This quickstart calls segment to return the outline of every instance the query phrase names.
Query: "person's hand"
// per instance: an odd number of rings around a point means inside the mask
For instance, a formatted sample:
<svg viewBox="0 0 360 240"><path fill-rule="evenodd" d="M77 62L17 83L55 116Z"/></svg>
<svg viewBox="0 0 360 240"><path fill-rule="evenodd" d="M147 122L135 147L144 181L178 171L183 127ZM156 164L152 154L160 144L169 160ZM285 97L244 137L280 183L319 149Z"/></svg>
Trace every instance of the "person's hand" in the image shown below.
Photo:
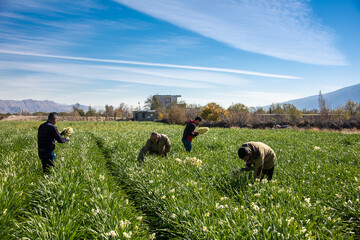
<svg viewBox="0 0 360 240"><path fill-rule="evenodd" d="M66 137L66 140L69 141L71 139L68 137Z"/></svg>

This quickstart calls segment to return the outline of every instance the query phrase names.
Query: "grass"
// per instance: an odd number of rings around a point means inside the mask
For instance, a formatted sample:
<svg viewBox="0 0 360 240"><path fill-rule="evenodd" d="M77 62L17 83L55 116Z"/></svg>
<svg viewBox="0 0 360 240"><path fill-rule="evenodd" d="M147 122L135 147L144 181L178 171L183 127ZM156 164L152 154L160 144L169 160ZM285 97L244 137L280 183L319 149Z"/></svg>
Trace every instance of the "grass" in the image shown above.
<svg viewBox="0 0 360 240"><path fill-rule="evenodd" d="M192 153L186 153L181 142L183 126L148 123L118 122L58 122L58 128L71 127L75 130L69 143L56 145L57 165L50 175L44 178L41 172L41 163L37 156L36 143L36 132L39 122L0 122L0 134L6 139L0 143L0 190L0 197L6 201L0 202L0 239L109 239L114 238L153 239L240 239L357 239L360 235L360 168L360 136L356 134L286 130L287 129L269 130L229 129L211 128L209 133L196 137ZM237 156L237 149L246 141L261 141L272 147L277 154L278 160L275 170L274 181L267 183L254 182L251 171L233 180L228 172L245 165ZM152 131L166 134L172 142L172 149L167 158L147 156L141 165L136 160L139 152ZM196 166L187 157L201 160Z"/></svg>

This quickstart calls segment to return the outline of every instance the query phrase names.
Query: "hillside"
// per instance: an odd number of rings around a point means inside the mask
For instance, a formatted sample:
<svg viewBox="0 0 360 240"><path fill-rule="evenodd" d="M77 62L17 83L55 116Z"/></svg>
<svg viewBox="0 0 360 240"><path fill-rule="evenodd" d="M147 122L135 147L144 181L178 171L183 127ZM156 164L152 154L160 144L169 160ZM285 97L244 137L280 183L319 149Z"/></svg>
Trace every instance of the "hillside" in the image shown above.
<svg viewBox="0 0 360 240"><path fill-rule="evenodd" d="M351 100L355 102L360 102L360 84L359 84L347 87L331 92L324 94L322 94L327 103L331 109L335 109L339 106L341 106L345 105L348 100ZM311 96L299 99L291 100L286 102L280 103L282 104L287 103L292 104L301 110L301 109L305 109L309 110L314 109L318 109L319 105L318 104L318 95L313 95L315 96Z"/></svg>
<svg viewBox="0 0 360 240"><path fill-rule="evenodd" d="M69 112L73 110L72 105L65 105L59 104L53 101L44 100L44 101L35 100L29 99L25 99L27 100L0 100L0 113L14 113L27 112L31 113L38 112ZM86 106L80 105L80 109L87 111L88 107Z"/></svg>

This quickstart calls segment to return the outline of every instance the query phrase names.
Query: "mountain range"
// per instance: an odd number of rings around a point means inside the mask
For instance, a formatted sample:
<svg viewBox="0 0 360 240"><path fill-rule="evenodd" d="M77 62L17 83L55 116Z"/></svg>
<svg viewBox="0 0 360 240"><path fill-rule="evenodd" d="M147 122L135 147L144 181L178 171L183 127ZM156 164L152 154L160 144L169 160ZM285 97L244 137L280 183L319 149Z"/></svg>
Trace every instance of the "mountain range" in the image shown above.
<svg viewBox="0 0 360 240"><path fill-rule="evenodd" d="M0 113L12 113L10 114L17 113L26 112L30 113L39 112L46 112L44 113L53 112L69 112L73 111L73 105L71 105L59 104L53 101L44 100L44 101L28 99L24 100L0 100ZM80 105L79 103L78 108L84 110L85 112L88 110L88 106Z"/></svg>
<svg viewBox="0 0 360 240"><path fill-rule="evenodd" d="M344 106L348 100L351 100L359 104L360 100L360 84L356 84L348 87L342 88L332 92L327 93L322 95L328 105L329 109L335 109L339 107L340 106ZM293 104L298 109L300 110L305 109L310 110L315 109L319 109L319 105L318 101L319 95L315 95L307 97L293 100L292 100L281 103L279 104L286 104L284 103Z"/></svg>
<svg viewBox="0 0 360 240"><path fill-rule="evenodd" d="M46 100L43 101L28 99L26 100L0 100L0 113L16 113L27 112L31 113L38 112L71 112L73 109L73 105L59 104L55 102ZM328 105L330 109L335 109L339 106L344 106L348 100L351 100L358 103L360 102L360 83L352 86L347 87L331 92L322 95ZM319 107L318 101L319 95L311 96L299 99L291 100L279 104L286 104L284 103L293 104L299 110L305 109L309 110L318 109ZM85 112L88 110L88 106L78 104L80 109L84 110ZM94 107L97 109L102 107ZM263 108L269 107L268 105Z"/></svg>

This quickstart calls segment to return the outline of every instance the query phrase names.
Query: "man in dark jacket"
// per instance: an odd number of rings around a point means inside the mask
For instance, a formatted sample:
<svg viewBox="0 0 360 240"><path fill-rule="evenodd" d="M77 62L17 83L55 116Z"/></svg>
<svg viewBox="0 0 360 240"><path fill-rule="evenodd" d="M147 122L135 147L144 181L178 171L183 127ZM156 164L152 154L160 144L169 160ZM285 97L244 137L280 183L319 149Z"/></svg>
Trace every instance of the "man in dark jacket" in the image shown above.
<svg viewBox="0 0 360 240"><path fill-rule="evenodd" d="M54 152L55 148L55 140L60 143L64 143L68 141L70 137L63 138L58 131L57 127L55 126L57 122L58 117L57 113L53 112L49 114L47 122L40 125L38 129L38 153L41 160L44 173L47 173L50 166L54 166L54 162L56 161Z"/></svg>
<svg viewBox="0 0 360 240"><path fill-rule="evenodd" d="M266 175L269 182L272 178L274 169L277 158L275 153L273 149L267 145L261 142L249 142L243 144L241 148L239 148L238 153L239 158L243 159L246 164L245 171L250 171L253 164L254 166L254 179L258 179L261 180Z"/></svg>
<svg viewBox="0 0 360 240"><path fill-rule="evenodd" d="M140 151L138 158L139 161L142 161L144 159L144 155L148 152L151 154L162 155L166 157L167 155L170 151L171 147L171 143L169 139L166 135L157 133L158 132L152 132L149 139L147 140L146 144Z"/></svg>
<svg viewBox="0 0 360 240"><path fill-rule="evenodd" d="M198 117L195 118L195 120L191 120L187 122L186 126L183 133L182 141L187 152L190 152L192 149L192 139L197 136L199 135L199 133L195 131L196 126L199 125L202 120L202 118L198 116Z"/></svg>

